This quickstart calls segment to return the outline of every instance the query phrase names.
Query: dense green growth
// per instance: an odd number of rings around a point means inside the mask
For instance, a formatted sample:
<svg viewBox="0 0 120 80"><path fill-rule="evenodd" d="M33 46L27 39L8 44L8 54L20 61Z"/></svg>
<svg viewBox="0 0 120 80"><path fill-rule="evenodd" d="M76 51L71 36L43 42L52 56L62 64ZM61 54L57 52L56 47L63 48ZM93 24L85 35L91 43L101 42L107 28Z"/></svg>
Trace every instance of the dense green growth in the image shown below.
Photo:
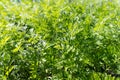
<svg viewBox="0 0 120 80"><path fill-rule="evenodd" d="M75 1L69 0L40 0L40 2L32 2L32 0L24 0L19 3L15 2L10 2L10 0L1 0L0 3L0 80L58 80L115 80L119 80L120 74L120 7L118 1L120 0L73 0Z"/></svg>

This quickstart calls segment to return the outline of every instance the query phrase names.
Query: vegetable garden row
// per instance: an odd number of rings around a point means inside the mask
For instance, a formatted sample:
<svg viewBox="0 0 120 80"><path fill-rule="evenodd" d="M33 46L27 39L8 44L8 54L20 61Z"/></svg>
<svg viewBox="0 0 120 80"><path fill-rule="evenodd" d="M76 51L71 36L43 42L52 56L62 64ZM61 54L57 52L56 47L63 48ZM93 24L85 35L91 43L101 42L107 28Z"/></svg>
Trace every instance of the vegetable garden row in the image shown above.
<svg viewBox="0 0 120 80"><path fill-rule="evenodd" d="M120 80L120 6L119 0L61 0L39 0L39 2L34 2L31 0L23 0L19 3L11 0L1 0L0 3L0 80Z"/></svg>

